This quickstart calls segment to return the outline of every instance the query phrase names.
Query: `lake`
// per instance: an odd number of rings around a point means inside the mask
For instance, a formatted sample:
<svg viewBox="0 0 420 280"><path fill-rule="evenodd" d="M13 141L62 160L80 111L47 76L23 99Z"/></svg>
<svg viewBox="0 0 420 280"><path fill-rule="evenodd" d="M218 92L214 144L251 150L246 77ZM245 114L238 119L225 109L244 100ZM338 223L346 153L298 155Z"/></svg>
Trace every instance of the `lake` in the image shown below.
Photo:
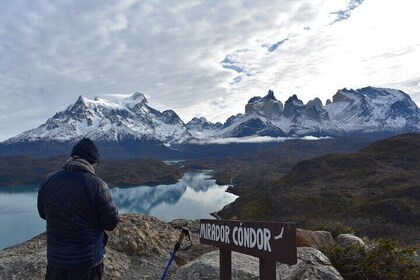
<svg viewBox="0 0 420 280"><path fill-rule="evenodd" d="M169 185L160 185L153 187L146 186L128 187L123 186L112 189L112 193L114 201L118 208L120 213L137 213L154 216L164 221L169 221L179 218L192 219L211 218L210 213L221 209L225 205L235 200L237 196L226 192L228 185L217 185L211 175L210 171L187 172L177 183ZM38 186L21 186L17 187L0 187L0 250L6 247L25 241L42 232L45 231L45 221L39 217L36 209L37 191Z"/></svg>

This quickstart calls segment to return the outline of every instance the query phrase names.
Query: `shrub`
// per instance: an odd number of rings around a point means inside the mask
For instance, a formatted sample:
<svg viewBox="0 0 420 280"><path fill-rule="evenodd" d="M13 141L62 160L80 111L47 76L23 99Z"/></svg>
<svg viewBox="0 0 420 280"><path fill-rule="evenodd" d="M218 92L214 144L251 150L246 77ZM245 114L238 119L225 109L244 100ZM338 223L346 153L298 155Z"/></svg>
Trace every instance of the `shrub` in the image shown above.
<svg viewBox="0 0 420 280"><path fill-rule="evenodd" d="M393 240L387 240L383 239L376 242L370 249L366 250L363 247L351 245L343 247L332 247L325 250L324 252L330 260L333 265L346 280L359 280L357 279L381 280L385 279L390 280L419 279L420 271L419 263L415 256L415 248L403 246L398 242Z"/></svg>
<svg viewBox="0 0 420 280"><path fill-rule="evenodd" d="M333 221L335 222L330 221L326 224L318 227L317 230L321 230L328 231L332 234L333 238L336 238L338 235L347 233L354 234L355 234L355 232L353 228L345 225L338 221Z"/></svg>

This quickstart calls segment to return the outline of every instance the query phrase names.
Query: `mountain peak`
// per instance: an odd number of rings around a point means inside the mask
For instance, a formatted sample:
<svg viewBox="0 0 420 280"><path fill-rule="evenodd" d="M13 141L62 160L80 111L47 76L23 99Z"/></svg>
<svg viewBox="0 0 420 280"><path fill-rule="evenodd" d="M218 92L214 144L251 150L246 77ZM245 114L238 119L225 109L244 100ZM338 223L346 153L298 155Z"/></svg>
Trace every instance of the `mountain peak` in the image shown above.
<svg viewBox="0 0 420 280"><path fill-rule="evenodd" d="M277 101L277 100L274 95L274 91L270 89L268 92L268 94L262 99L268 100L272 100Z"/></svg>
<svg viewBox="0 0 420 280"><path fill-rule="evenodd" d="M292 104L300 106L304 105L302 101L298 98L296 94L292 94L294 95L290 96L286 102L287 103L294 103Z"/></svg>
<svg viewBox="0 0 420 280"><path fill-rule="evenodd" d="M112 101L99 98L92 100L80 95L76 102L63 111L57 113L45 123L38 127L23 133L9 140L12 142L27 141L31 142L36 141L73 141L87 135L94 140L109 141L137 140L144 139L165 143L180 142L184 141L192 136L186 131L185 125L176 113L172 110L168 110L161 112L148 106L145 96L141 92L136 92L131 96L120 101Z"/></svg>
<svg viewBox="0 0 420 280"><path fill-rule="evenodd" d="M256 96L252 98L248 101L248 104L254 104L264 102L270 100L277 101L277 100L274 95L274 93L271 89L267 92L269 93L265 96L264 97Z"/></svg>
<svg viewBox="0 0 420 280"><path fill-rule="evenodd" d="M267 95L262 98L260 97L254 97L249 100L245 107L245 114L247 115L255 113L266 117L269 119L275 119L281 116L283 109L283 104L275 98L273 90L269 90Z"/></svg>
<svg viewBox="0 0 420 280"><path fill-rule="evenodd" d="M352 89L348 90L347 88L343 88L343 89L337 91L337 92L333 97L333 102L350 102L354 100L357 95L358 95L356 91Z"/></svg>
<svg viewBox="0 0 420 280"><path fill-rule="evenodd" d="M89 101L90 101L90 99L82 95L80 95L77 100L76 103L85 103Z"/></svg>
<svg viewBox="0 0 420 280"><path fill-rule="evenodd" d="M188 123L194 123L194 124L198 123L202 123L207 122L207 119L206 118L201 116L202 117L195 116L197 117L193 117Z"/></svg>
<svg viewBox="0 0 420 280"><path fill-rule="evenodd" d="M140 92L135 92L134 94L124 100L129 102L131 101L134 101L136 103L148 103L148 102L144 94Z"/></svg>
<svg viewBox="0 0 420 280"><path fill-rule="evenodd" d="M322 101L317 97L315 98L312 100L311 100L306 104L308 107L313 106L319 109L322 109L323 108Z"/></svg>
<svg viewBox="0 0 420 280"><path fill-rule="evenodd" d="M80 95L74 104L69 107L70 108L72 108L69 110L74 110L79 112L80 113L84 111L89 107L89 103L93 102L88 98L84 96Z"/></svg>
<svg viewBox="0 0 420 280"><path fill-rule="evenodd" d="M294 118L298 113L300 116L301 112L300 111L305 108L305 106L303 102L298 98L296 94L292 95L292 97L291 95L285 103L284 110L284 117L289 118Z"/></svg>

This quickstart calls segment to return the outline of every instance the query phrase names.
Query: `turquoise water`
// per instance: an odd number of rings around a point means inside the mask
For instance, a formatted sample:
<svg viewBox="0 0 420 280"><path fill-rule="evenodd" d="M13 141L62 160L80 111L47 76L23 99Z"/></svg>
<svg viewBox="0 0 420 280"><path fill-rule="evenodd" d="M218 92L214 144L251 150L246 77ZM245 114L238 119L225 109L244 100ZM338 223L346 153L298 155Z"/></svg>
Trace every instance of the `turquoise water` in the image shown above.
<svg viewBox="0 0 420 280"><path fill-rule="evenodd" d="M36 235L45 231L45 221L41 219L38 215L36 207L37 193L37 186L20 186L18 187L0 187L0 249L16 244L31 238Z"/></svg>
<svg viewBox="0 0 420 280"><path fill-rule="evenodd" d="M178 218L194 219L207 218L211 218L210 213L219 210L225 205L236 199L236 196L225 192L227 186L220 186L216 184L214 179L211 179L211 172L190 172L185 174L176 184L166 185L161 185L154 187L143 186L133 187L120 187L112 189L112 193L114 201L121 213L138 213L155 216L164 221L169 221ZM38 186L21 186L17 187L0 187L0 249L2 249L29 239L36 235L45 231L45 221L39 217L36 209L37 191Z"/></svg>

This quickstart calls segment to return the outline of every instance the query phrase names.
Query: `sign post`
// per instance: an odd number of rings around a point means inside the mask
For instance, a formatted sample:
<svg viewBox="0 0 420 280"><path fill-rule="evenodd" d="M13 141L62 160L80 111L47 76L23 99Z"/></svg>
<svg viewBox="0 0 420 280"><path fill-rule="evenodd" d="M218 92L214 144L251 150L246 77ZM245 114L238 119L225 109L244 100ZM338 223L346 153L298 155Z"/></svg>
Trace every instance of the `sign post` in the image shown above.
<svg viewBox="0 0 420 280"><path fill-rule="evenodd" d="M231 266L231 251L229 250L224 249L220 249L220 262L219 260L220 266L220 280L231 280L232 271Z"/></svg>
<svg viewBox="0 0 420 280"><path fill-rule="evenodd" d="M296 228L294 223L263 222L245 221L213 220L203 219L200 222L200 243L216 246L220 248L220 279L225 280L231 279L231 251L235 251L254 256L259 258L260 262L259 274L261 279L267 280L276 279L276 262L287 263L285 264L293 265L297 263Z"/></svg>

